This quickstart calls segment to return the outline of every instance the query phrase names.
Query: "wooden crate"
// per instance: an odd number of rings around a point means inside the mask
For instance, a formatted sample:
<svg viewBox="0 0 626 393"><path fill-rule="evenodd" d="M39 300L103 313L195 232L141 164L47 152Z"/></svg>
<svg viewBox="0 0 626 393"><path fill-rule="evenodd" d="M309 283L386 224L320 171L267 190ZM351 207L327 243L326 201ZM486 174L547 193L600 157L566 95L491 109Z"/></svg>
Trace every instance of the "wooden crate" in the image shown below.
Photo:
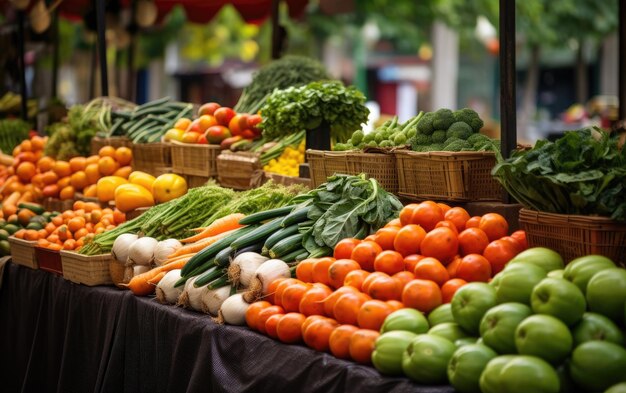
<svg viewBox="0 0 626 393"><path fill-rule="evenodd" d="M47 197L49 198L45 198L42 204L45 210L52 212L54 211L61 212L72 209L73 205L75 201L73 199L63 200L56 198Z"/></svg>
<svg viewBox="0 0 626 393"><path fill-rule="evenodd" d="M127 147L132 148L132 142L129 138L120 136L116 136L112 137L105 138L95 137L91 139L90 146L90 150L92 155L97 155L100 149L105 146L111 146L115 148L122 147Z"/></svg>
<svg viewBox="0 0 626 393"><path fill-rule="evenodd" d="M8 238L10 246L11 257L13 263L28 267L32 269L38 269L39 266L36 258L34 249L37 242L35 241L29 241L21 239L12 236Z"/></svg>
<svg viewBox="0 0 626 393"><path fill-rule="evenodd" d="M626 224L614 221L605 217L573 215L539 212L527 209L520 209L519 220L521 228L526 231L527 242L530 247L546 247L557 251L567 263L573 259L590 254L604 255L626 268Z"/></svg>
<svg viewBox="0 0 626 393"><path fill-rule="evenodd" d="M188 188L194 188L204 186L211 178L203 176L187 175L183 175L183 176L187 182Z"/></svg>
<svg viewBox="0 0 626 393"><path fill-rule="evenodd" d="M502 188L496 179L492 177L491 172L495 164L495 156L493 152L427 152L395 151L399 188L398 195L414 200L425 200L429 199L460 202L479 201L496 201L502 198Z"/></svg>
<svg viewBox="0 0 626 393"><path fill-rule="evenodd" d="M247 190L258 186L263 183L264 172L262 170L260 159L260 155L257 153L223 151L217 158L217 174L220 185L238 190Z"/></svg>
<svg viewBox="0 0 626 393"><path fill-rule="evenodd" d="M368 177L376 179L381 186L387 191L395 194L398 190L398 181L396 167L396 163L393 152L387 153L368 153L356 151L340 151L336 152L317 150L306 150L306 157L310 168L311 182L311 187L316 187L325 182L328 177L337 174L358 175L364 172Z"/></svg>
<svg viewBox="0 0 626 393"><path fill-rule="evenodd" d="M63 270L63 277L68 280L76 283L91 286L112 284L112 281L109 270L109 264L113 259L112 254L107 254L92 256L85 256L72 251L67 251L63 250L60 252Z"/></svg>
<svg viewBox="0 0 626 393"><path fill-rule="evenodd" d="M157 176L164 173L171 173L165 170L172 167L171 150L171 144L159 142L156 143L133 144L132 150L133 154L132 166L133 170L142 171Z"/></svg>
<svg viewBox="0 0 626 393"><path fill-rule="evenodd" d="M300 184L308 188L311 188L311 179L307 178L304 178L288 176L278 174L269 172L264 172L266 180L271 180L277 184L281 184L287 186L296 184Z"/></svg>
<svg viewBox="0 0 626 393"><path fill-rule="evenodd" d="M185 175L189 175L205 177L213 177L217 176L217 158L221 151L219 145L190 144L172 141L171 147L172 151L172 168L174 173Z"/></svg>

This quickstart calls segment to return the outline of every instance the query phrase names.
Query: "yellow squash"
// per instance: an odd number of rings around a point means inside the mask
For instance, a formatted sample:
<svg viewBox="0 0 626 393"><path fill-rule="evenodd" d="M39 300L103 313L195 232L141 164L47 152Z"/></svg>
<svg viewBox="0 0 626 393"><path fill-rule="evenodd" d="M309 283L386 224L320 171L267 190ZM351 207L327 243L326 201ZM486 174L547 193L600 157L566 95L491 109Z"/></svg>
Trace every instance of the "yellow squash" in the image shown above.
<svg viewBox="0 0 626 393"><path fill-rule="evenodd" d="M155 177L147 173L140 171L134 171L130 174L128 179L130 183L140 185L148 190L152 190L152 186L154 181L155 181Z"/></svg>
<svg viewBox="0 0 626 393"><path fill-rule="evenodd" d="M154 205L154 199L152 193L141 185L135 184L122 184L115 191L115 200L116 208L124 212L125 212L142 207L149 207Z"/></svg>
<svg viewBox="0 0 626 393"><path fill-rule="evenodd" d="M187 184L184 178L175 174L163 174L156 178L152 186L152 192L157 203L165 202L183 195L187 192Z"/></svg>
<svg viewBox="0 0 626 393"><path fill-rule="evenodd" d="M97 185L96 194L100 202L108 202L114 200L115 196L115 192L116 188L123 184L127 184L129 182L122 177L116 176L107 176L98 180Z"/></svg>

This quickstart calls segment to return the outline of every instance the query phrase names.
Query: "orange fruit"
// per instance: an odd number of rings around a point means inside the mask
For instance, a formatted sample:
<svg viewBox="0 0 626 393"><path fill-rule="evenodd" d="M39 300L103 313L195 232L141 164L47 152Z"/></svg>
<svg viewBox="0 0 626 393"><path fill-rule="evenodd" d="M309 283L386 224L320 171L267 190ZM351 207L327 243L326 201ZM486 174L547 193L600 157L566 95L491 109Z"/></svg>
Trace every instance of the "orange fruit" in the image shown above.
<svg viewBox="0 0 626 393"><path fill-rule="evenodd" d="M119 170L119 165L113 158L108 156L104 156L99 160L98 165L99 170L100 174L104 176L108 176L113 175L118 168Z"/></svg>
<svg viewBox="0 0 626 393"><path fill-rule="evenodd" d="M78 231L79 230L84 228L86 223L85 219L82 217L73 217L75 218L71 218L68 222L68 229L74 233Z"/></svg>
<svg viewBox="0 0 626 393"><path fill-rule="evenodd" d="M415 279L408 283L404 288L402 294L402 302L407 307L414 308L426 314L441 304L443 300L440 287L434 281L418 279Z"/></svg>
<svg viewBox="0 0 626 393"><path fill-rule="evenodd" d="M87 165L92 164L97 164L100 158L100 156L96 155L92 155L86 158L86 163Z"/></svg>
<svg viewBox="0 0 626 393"><path fill-rule="evenodd" d="M130 174L132 171L132 167L130 166L124 166L115 171L113 175L116 176L122 177L126 179L128 179Z"/></svg>
<svg viewBox="0 0 626 393"><path fill-rule="evenodd" d="M178 120L177 120L174 126L175 129L182 130L184 131L185 130L190 126L191 122L191 120L187 118L182 118Z"/></svg>
<svg viewBox="0 0 626 393"><path fill-rule="evenodd" d="M60 192L59 197L61 200L66 200L73 199L75 194L75 190L74 187L70 186L65 186L67 187L62 188Z"/></svg>
<svg viewBox="0 0 626 393"><path fill-rule="evenodd" d="M80 200L76 200L78 201L75 201L72 207L73 210L75 211L80 210L84 210L85 204L85 202Z"/></svg>
<svg viewBox="0 0 626 393"><path fill-rule="evenodd" d="M57 181L57 185L59 186L59 189L63 189L65 187L69 186L71 181L71 177L69 176L67 176L62 178Z"/></svg>
<svg viewBox="0 0 626 393"><path fill-rule="evenodd" d="M42 151L45 145L45 139L39 136L35 136L30 140L31 142L32 150L35 151Z"/></svg>
<svg viewBox="0 0 626 393"><path fill-rule="evenodd" d="M30 140L25 140L21 142L20 145L21 152L32 152L33 150L32 144Z"/></svg>
<svg viewBox="0 0 626 393"><path fill-rule="evenodd" d="M46 156L40 158L37 163L37 167L41 173L46 172L52 170L54 166L55 160L50 157Z"/></svg>
<svg viewBox="0 0 626 393"><path fill-rule="evenodd" d="M182 142L185 143L196 143L202 134L195 132L187 132L183 135L182 140Z"/></svg>
<svg viewBox="0 0 626 393"><path fill-rule="evenodd" d="M450 279L449 274L445 267L436 259L430 257L426 257L418 262L414 270L415 279L429 280L433 281L439 285L443 285L443 284Z"/></svg>
<svg viewBox="0 0 626 393"><path fill-rule="evenodd" d="M115 150L114 157L117 162L122 166L124 166L129 165L132 160L132 150L127 147L120 147Z"/></svg>
<svg viewBox="0 0 626 393"><path fill-rule="evenodd" d="M110 146L104 146L99 150L98 154L101 158L104 157L109 157L114 158L116 149L114 147Z"/></svg>
<svg viewBox="0 0 626 393"><path fill-rule="evenodd" d="M96 184L92 184L84 188L83 193L84 196L89 197L96 197L97 195L97 186Z"/></svg>
<svg viewBox="0 0 626 393"><path fill-rule="evenodd" d="M489 240L487 236L484 231L476 227L473 227L463 230L458 236L460 252L462 256L475 253L482 254L484 250L487 246L489 244Z"/></svg>
<svg viewBox="0 0 626 393"><path fill-rule="evenodd" d="M69 162L70 168L73 173L79 171L81 171L85 169L87 164L86 162L86 158L84 157L74 157L69 160Z"/></svg>
<svg viewBox="0 0 626 393"><path fill-rule="evenodd" d="M89 185L86 173L85 172L81 170L76 172L71 175L70 180L70 184L77 190L82 190L87 186Z"/></svg>
<svg viewBox="0 0 626 393"><path fill-rule="evenodd" d="M504 217L496 213L490 213L483 215L479 223L479 228L484 231L487 235L490 241L496 240L507 235L509 226L508 227L508 223Z"/></svg>
<svg viewBox="0 0 626 393"><path fill-rule="evenodd" d="M16 172L17 176L23 181L26 182L30 181L32 177L36 174L37 170L34 164L30 162L23 162L18 165Z"/></svg>
<svg viewBox="0 0 626 393"><path fill-rule="evenodd" d="M55 162L55 163L52 170L60 177L70 176L71 174L71 170L69 162L65 161L61 161L59 160Z"/></svg>
<svg viewBox="0 0 626 393"><path fill-rule="evenodd" d="M88 164L85 170L86 177L88 182L88 184L96 184L98 180L99 180L101 176L100 174L99 165L96 163L91 163L93 164Z"/></svg>
<svg viewBox="0 0 626 393"><path fill-rule="evenodd" d="M451 221L456 227L459 232L464 231L466 223L470 218L470 216L466 210L460 207L454 207L447 211L444 216L445 220Z"/></svg>
<svg viewBox="0 0 626 393"><path fill-rule="evenodd" d="M427 233L420 245L421 255L435 258L446 265L450 261L458 254L458 235L449 228L441 227L440 228L436 228Z"/></svg>
<svg viewBox="0 0 626 393"><path fill-rule="evenodd" d="M363 364L371 364L371 356L374 349L376 340L380 334L378 331L367 329L358 329L352 333L350 338L349 351L350 356L355 362Z"/></svg>

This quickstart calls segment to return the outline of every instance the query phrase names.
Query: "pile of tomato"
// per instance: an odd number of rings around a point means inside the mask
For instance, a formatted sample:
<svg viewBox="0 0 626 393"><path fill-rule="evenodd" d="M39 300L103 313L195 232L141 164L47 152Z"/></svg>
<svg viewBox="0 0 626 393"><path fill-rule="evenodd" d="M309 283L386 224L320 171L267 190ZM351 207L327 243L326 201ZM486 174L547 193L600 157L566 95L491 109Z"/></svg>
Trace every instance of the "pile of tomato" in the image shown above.
<svg viewBox="0 0 626 393"><path fill-rule="evenodd" d="M509 227L505 218L495 212L472 218L464 208L428 201L403 207L399 217L363 240L345 239L336 244L333 257L303 260L296 268L296 278L281 278L272 282L264 299L251 305L246 314L248 327L286 343L303 343L316 350L329 352L338 358L349 359L365 364L370 363L375 342L385 318L394 311L403 308L413 308L426 313L451 300L456 290L469 282L487 282L502 269L507 262L527 247L524 231L518 231L508 236Z"/></svg>

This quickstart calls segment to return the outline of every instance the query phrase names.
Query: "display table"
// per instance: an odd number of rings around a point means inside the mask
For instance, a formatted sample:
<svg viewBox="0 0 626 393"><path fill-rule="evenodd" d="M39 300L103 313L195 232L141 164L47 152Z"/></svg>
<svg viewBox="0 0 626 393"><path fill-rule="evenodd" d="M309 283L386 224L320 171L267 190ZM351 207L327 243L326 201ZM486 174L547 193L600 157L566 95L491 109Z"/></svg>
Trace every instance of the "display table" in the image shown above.
<svg viewBox="0 0 626 393"><path fill-rule="evenodd" d="M382 377L375 369L335 358L302 346L282 344L246 328L218 325L207 315L157 303L153 298L139 298L113 287L89 287L75 284L40 270L33 270L9 263L5 268L0 297L0 372L4 392L194 392L198 391L259 392L311 391L326 392L398 392L402 391L444 393L453 391L452 387L425 387L416 385L405 378Z"/></svg>

